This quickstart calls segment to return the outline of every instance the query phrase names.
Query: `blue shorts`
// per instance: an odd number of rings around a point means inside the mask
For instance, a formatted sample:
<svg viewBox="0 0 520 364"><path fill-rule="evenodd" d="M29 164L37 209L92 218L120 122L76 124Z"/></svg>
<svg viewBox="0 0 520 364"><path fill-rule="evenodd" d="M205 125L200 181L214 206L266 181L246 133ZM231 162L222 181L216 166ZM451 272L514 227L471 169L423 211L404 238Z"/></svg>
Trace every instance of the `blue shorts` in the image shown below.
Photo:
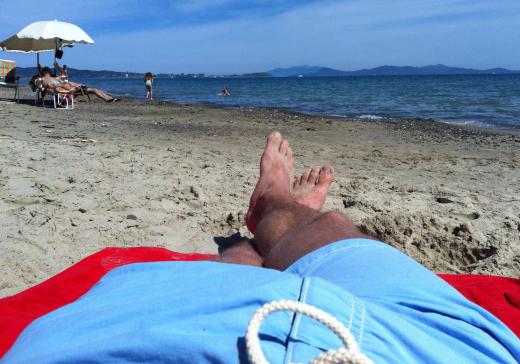
<svg viewBox="0 0 520 364"><path fill-rule="evenodd" d="M309 303L331 314L349 328L364 354L377 363L483 363L492 362L513 363L520 360L520 345L515 335L491 314L467 300L445 282L410 258L389 246L373 240L353 239L334 243L317 250L300 259L285 271L211 262L165 262L132 264L113 270L87 293L75 302L45 315L26 328L1 363L165 362L186 363L202 362L221 363L246 362L244 335L250 318L259 307L270 301L284 299ZM287 312L278 312L268 317L261 328L262 347L268 360L273 363L307 362L323 351L341 347L339 339L322 325L304 316Z"/></svg>

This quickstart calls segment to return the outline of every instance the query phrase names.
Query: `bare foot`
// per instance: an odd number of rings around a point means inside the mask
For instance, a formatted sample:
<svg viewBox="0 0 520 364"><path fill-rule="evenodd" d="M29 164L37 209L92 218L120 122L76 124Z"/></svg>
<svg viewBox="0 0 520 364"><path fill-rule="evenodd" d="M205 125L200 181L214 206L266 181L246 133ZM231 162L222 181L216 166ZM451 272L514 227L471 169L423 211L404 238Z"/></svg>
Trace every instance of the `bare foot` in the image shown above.
<svg viewBox="0 0 520 364"><path fill-rule="evenodd" d="M326 199L329 188L334 176L332 166L326 165L321 168L317 167L312 169L306 170L302 176L295 178L293 185L293 195L297 203L301 204L315 210L320 211Z"/></svg>
<svg viewBox="0 0 520 364"><path fill-rule="evenodd" d="M240 241L227 248L214 259L214 261L219 262L233 264L248 265L261 267L263 264L263 259L255 249L249 239L244 239Z"/></svg>
<svg viewBox="0 0 520 364"><path fill-rule="evenodd" d="M287 140L284 140L279 132L273 132L268 136L266 146L261 158L260 165L260 177L251 197L250 202L249 209L246 215L246 223L250 232L253 233L265 207L262 201L268 199L272 201L280 201L292 200L291 191L291 181L293 177L294 165L292 155L292 151Z"/></svg>

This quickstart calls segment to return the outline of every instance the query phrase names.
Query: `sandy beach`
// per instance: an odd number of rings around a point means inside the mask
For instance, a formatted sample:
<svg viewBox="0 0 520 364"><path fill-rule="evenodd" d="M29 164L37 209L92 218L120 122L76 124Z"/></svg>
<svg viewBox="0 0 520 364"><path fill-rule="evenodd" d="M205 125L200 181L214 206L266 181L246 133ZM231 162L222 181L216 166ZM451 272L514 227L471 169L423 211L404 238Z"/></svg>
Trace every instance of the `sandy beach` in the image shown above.
<svg viewBox="0 0 520 364"><path fill-rule="evenodd" d="M292 143L298 174L306 168L330 163L337 173L325 208L344 212L364 231L396 247L436 272L481 273L520 277L520 135L457 127L426 120L355 121L311 116L270 109L228 109L206 106L124 100L120 103L80 102L74 111L59 111L26 105L0 103L0 298L14 294L48 278L87 256L105 247L158 246L181 252L216 253L218 246L213 239L237 233L247 235L243 220L249 197L258 176L258 162L265 136L272 130L280 130Z"/></svg>

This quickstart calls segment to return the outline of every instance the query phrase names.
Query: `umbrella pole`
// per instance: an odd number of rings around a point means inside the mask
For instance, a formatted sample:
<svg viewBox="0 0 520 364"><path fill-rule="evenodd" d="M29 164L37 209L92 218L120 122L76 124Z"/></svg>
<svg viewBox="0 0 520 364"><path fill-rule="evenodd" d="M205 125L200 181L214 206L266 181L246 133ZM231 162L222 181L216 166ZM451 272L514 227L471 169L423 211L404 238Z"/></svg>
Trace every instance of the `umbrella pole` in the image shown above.
<svg viewBox="0 0 520 364"><path fill-rule="evenodd" d="M55 37L55 43L56 47L55 45L54 60L53 64L54 70L54 77L58 76L57 75L56 68L56 52L58 49L58 41Z"/></svg>
<svg viewBox="0 0 520 364"><path fill-rule="evenodd" d="M37 54L37 63L36 67L38 75L41 76L40 71L40 64L39 53L35 53Z"/></svg>

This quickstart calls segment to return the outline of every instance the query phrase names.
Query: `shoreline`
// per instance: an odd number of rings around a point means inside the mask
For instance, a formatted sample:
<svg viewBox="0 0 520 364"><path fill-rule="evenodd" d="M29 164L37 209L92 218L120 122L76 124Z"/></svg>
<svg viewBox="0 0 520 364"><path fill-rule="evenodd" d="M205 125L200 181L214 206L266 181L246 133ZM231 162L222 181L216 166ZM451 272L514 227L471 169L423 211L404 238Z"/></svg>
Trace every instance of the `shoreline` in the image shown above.
<svg viewBox="0 0 520 364"><path fill-rule="evenodd" d="M154 99L151 103L162 103L171 104L179 106L199 106L218 109L243 110L248 109L254 112L262 112L260 111L284 113L290 116L295 116L309 118L313 118L317 120L322 120L329 119L347 122L379 123L388 124L406 124L416 128L421 127L417 124L429 125L424 129L441 128L446 128L451 131L460 133L464 132L481 134L500 135L509 135L520 136L520 129L496 128L467 124L452 123L432 118L416 117L379 117L376 119L335 115L331 115L324 113L305 112L288 108L264 106L231 106L208 102L181 102L170 100ZM126 96L118 96L125 100L132 102L150 102L138 98Z"/></svg>
<svg viewBox="0 0 520 364"><path fill-rule="evenodd" d="M318 119L331 119L349 122L384 123L432 123L436 124L440 127L448 127L450 130L461 129L457 131L471 131L494 134L507 135L520 135L520 127L517 129L508 128L504 127L502 128L479 126L479 125L445 121L433 118L429 118L417 116L413 117L395 117L377 116L377 118L343 116L317 112L307 112L294 109L281 107L261 106L227 105L205 101L197 102L182 102L173 100L161 99L154 99L152 103L169 103L174 105L191 106L200 106L219 109L217 108L236 110L240 110L244 109L274 111L305 117L310 117ZM116 95L121 98L133 102L149 102L136 97Z"/></svg>
<svg viewBox="0 0 520 364"><path fill-rule="evenodd" d="M493 132L416 119L401 119L394 122L359 120L316 116L272 108L230 108L158 101L149 102L124 98L120 103L79 102L73 111L61 111L22 104L0 104L0 256L0 297L13 294L52 276L88 255L108 246L159 246L181 252L217 253L216 239L238 233L248 236L243 220L250 194L258 177L258 161L267 133L276 129L285 134L293 146L298 174L305 169L330 163L337 173L324 209L344 212L364 232L392 245L438 273L473 273L520 276L520 168L520 135Z"/></svg>
<svg viewBox="0 0 520 364"><path fill-rule="evenodd" d="M492 133L520 135L520 125L516 128L512 127L483 126L465 121L450 121L418 116L408 117L371 115L377 118L357 116L332 115L325 112L308 112L287 107L277 106L249 106L237 104L227 105L209 101L193 101L187 102L168 99L163 98L159 99L155 98L152 102L157 103L169 103L175 105L186 105L210 107L229 109L249 109L285 112L292 115L296 115L308 117L334 119L346 121L358 121L371 123L376 122L392 123L407 122L421 122L436 123L443 126L452 127L465 130L475 130ZM114 95L121 99L133 102L151 102L149 101L144 101L141 97L120 95L115 93ZM33 100L33 94L27 86L21 86L22 97L28 97Z"/></svg>

